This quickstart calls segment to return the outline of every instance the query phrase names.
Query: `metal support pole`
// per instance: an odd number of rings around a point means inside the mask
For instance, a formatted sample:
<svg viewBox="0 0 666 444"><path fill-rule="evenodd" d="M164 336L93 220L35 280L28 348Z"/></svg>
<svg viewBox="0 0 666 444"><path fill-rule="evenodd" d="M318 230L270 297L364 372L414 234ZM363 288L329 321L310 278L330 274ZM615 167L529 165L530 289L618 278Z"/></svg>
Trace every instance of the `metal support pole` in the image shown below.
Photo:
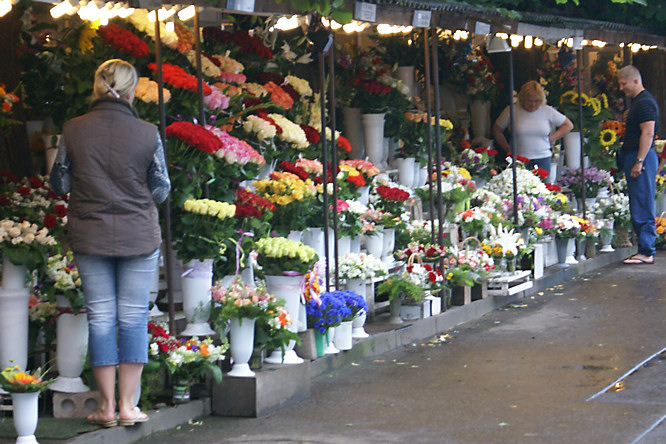
<svg viewBox="0 0 666 444"><path fill-rule="evenodd" d="M336 291L340 288L339 283L338 236L337 201L337 188L336 183L338 159L337 158L337 143L335 133L336 127L335 98L335 73L334 64L335 66L334 51L335 46L333 43L328 51L329 59L329 88L330 116L332 137L331 160L331 165L333 181L333 205L332 212L335 216L333 219L333 230L335 242L334 247L334 285ZM322 126L325 134L326 122L322 120Z"/></svg>
<svg viewBox="0 0 666 444"><path fill-rule="evenodd" d="M201 125L205 125L206 119L204 108L203 80L202 76L201 49L200 28L199 23L199 13L198 8L195 7L195 13L193 19L193 29L195 40L195 51L197 87L198 96L199 124Z"/></svg>
<svg viewBox="0 0 666 444"><path fill-rule="evenodd" d="M171 235L170 202L168 197L162 206L164 221L164 234L166 250L164 253L166 268L167 291L169 323L169 330L173 336L176 334L175 316L175 307L173 291L174 285L174 277L172 273L173 252ZM157 19L155 22L155 43L156 67L158 90L159 114L159 119L160 123L159 128L160 134L163 144L165 158L168 164L166 145L166 118L164 96L163 91L162 58L160 28L160 23ZM157 9L155 13L157 17Z"/></svg>
<svg viewBox="0 0 666 444"><path fill-rule="evenodd" d="M513 206L514 224L518 227L518 203L517 180L517 156L515 144L515 107L513 95L514 85L513 53L513 52L510 48L509 53L509 88L510 100L509 104L510 110L511 140L510 147L512 155L513 194Z"/></svg>
<svg viewBox="0 0 666 444"><path fill-rule="evenodd" d="M328 260L330 248L328 240L329 224L329 210L327 188L328 190L328 167L327 144L325 128L326 116L326 112L325 99L326 95L325 80L326 82L324 52L318 52L318 60L320 88L320 108L322 127L321 129L323 178L323 209L324 219L323 221L325 261ZM330 281L329 264L326 262L325 271L325 286L327 293L330 289Z"/></svg>
<svg viewBox="0 0 666 444"><path fill-rule="evenodd" d="M585 179L584 156L584 131L585 129L583 119L582 88L581 72L582 60L582 49L576 49L577 57L577 79L578 101L580 130L579 134L580 140L580 159L582 187L581 195L582 205L582 216L584 220L586 217L586 196L585 185L586 181Z"/></svg>
<svg viewBox="0 0 666 444"><path fill-rule="evenodd" d="M428 28L423 28L424 46L425 86L426 102L427 124L427 152L428 158L427 162L429 193L429 205L430 209L429 214L431 222L431 243L436 244L435 217L434 190L432 178L433 166L434 166L433 157L433 150L432 127L430 123L432 119L432 106L430 77L430 68L429 70L430 60L429 49Z"/></svg>
<svg viewBox="0 0 666 444"><path fill-rule="evenodd" d="M432 58L431 63L434 98L434 107L435 123L434 127L436 155L437 198L438 220L438 244L442 247L444 243L443 228L443 207L441 182L442 166L441 133L441 129L439 124L440 118L439 76L438 63L438 40L436 30L432 29L433 34L432 43Z"/></svg>

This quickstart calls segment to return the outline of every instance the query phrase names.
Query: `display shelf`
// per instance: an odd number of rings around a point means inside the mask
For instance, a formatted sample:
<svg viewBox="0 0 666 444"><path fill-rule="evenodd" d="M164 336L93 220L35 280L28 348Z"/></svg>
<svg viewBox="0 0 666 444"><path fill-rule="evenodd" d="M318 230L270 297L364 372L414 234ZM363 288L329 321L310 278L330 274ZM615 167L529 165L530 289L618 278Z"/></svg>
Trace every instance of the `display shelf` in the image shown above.
<svg viewBox="0 0 666 444"><path fill-rule="evenodd" d="M533 287L533 282L530 278L532 272L528 270L520 270L512 273L491 273L487 280L489 296L510 296Z"/></svg>

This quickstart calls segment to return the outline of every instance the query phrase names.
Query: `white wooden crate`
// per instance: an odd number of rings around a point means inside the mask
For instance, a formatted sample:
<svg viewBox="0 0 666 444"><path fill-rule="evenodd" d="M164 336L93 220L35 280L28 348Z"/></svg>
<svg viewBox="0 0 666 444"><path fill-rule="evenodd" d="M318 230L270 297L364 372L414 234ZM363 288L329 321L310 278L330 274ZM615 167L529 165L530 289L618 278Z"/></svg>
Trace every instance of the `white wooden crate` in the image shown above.
<svg viewBox="0 0 666 444"><path fill-rule="evenodd" d="M490 274L487 280L488 286L488 296L507 296L512 295L530 288L533 286L533 281L530 279L531 271L521 270L513 273L506 273L502 274L498 273L494 273Z"/></svg>

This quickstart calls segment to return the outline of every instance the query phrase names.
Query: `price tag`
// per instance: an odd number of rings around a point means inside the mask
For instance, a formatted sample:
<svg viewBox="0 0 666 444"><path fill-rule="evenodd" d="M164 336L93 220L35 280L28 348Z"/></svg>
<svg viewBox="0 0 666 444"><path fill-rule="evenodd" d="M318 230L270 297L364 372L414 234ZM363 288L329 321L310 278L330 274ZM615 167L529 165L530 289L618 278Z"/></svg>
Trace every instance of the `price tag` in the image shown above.
<svg viewBox="0 0 666 444"><path fill-rule="evenodd" d="M490 34L491 29L491 25L489 23L479 22L477 21L475 24L475 29L474 33L477 35L481 35Z"/></svg>
<svg viewBox="0 0 666 444"><path fill-rule="evenodd" d="M413 27L424 28L430 27L431 17L431 10L415 10L413 16L413 20L412 25Z"/></svg>
<svg viewBox="0 0 666 444"><path fill-rule="evenodd" d="M354 19L367 22L376 22L376 10L377 6L376 4L361 2L356 2L355 7Z"/></svg>
<svg viewBox="0 0 666 444"><path fill-rule="evenodd" d="M255 4L255 0L227 0L227 9L245 12L254 12Z"/></svg>

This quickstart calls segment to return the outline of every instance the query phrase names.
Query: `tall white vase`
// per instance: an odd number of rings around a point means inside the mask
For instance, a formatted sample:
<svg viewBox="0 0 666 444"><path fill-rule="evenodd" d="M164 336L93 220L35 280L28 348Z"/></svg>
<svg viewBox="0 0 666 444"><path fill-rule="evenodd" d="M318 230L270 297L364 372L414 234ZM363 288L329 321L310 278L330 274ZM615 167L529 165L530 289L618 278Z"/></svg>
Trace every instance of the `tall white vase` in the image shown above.
<svg viewBox="0 0 666 444"><path fill-rule="evenodd" d="M302 243L313 248L316 252L319 258L322 259L325 257L324 234L323 228L317 227L311 227L303 231L302 238Z"/></svg>
<svg viewBox="0 0 666 444"><path fill-rule="evenodd" d="M0 287L0 368L5 368L13 365L17 365L21 368L25 369L27 365L28 345L28 329L29 319L28 314L29 306L30 292L28 288L9 290Z"/></svg>
<svg viewBox="0 0 666 444"><path fill-rule="evenodd" d="M352 321L343 321L339 326L335 327L335 331L334 344L339 350L350 350L352 347Z"/></svg>
<svg viewBox="0 0 666 444"><path fill-rule="evenodd" d="M341 236L338 240L338 257L341 257L351 252L351 237L349 236Z"/></svg>
<svg viewBox="0 0 666 444"><path fill-rule="evenodd" d="M250 368L248 363L252 355L254 343L254 331L256 319L242 318L244 319L230 319L230 345L231 355L234 360L232 370L226 375L237 377L252 377L256 374Z"/></svg>
<svg viewBox="0 0 666 444"><path fill-rule="evenodd" d="M34 434L38 423L38 408L39 392L32 392L28 393L11 393L12 400L13 418L14 426L18 436L16 444L37 444L38 442Z"/></svg>
<svg viewBox="0 0 666 444"><path fill-rule="evenodd" d="M71 311L71 306L68 299L63 296L57 296L58 307L61 312L57 318L56 337L56 363L59 375L49 387L53 391L69 393L82 393L91 390L83 382L80 376L84 366L88 350L88 332L87 315L84 311L74 315Z"/></svg>
<svg viewBox="0 0 666 444"><path fill-rule="evenodd" d="M490 132L490 101L473 100L470 104L471 122L472 129L475 140L484 139L488 139Z"/></svg>
<svg viewBox="0 0 666 444"><path fill-rule="evenodd" d="M581 153L580 132L570 132L564 136L565 163L568 168L581 168Z"/></svg>
<svg viewBox="0 0 666 444"><path fill-rule="evenodd" d="M16 265L11 262L7 256L3 257L2 280L2 288L6 290L14 290L26 288L26 283L27 269L25 265Z"/></svg>
<svg viewBox="0 0 666 444"><path fill-rule="evenodd" d="M395 245L395 228L386 228L386 226L383 230L384 234L383 235L383 241L382 260L390 262L393 261L393 252Z"/></svg>
<svg viewBox="0 0 666 444"><path fill-rule="evenodd" d="M182 275L183 309L188 323L186 327L180 334L184 336L201 336L212 335L215 333L208 323L210 315L212 295L210 290L212 286L213 272L212 274L213 261L212 257L202 260L192 260L185 264Z"/></svg>
<svg viewBox="0 0 666 444"><path fill-rule="evenodd" d="M415 66L398 66L396 70L396 77L406 86L409 91L406 95L411 99L413 97L417 95L415 87Z"/></svg>
<svg viewBox="0 0 666 444"><path fill-rule="evenodd" d="M383 231L378 231L372 235L366 235L364 239L365 239L365 246L367 253L377 258L381 258L384 246L383 239L384 235Z"/></svg>
<svg viewBox="0 0 666 444"><path fill-rule="evenodd" d="M412 188L415 184L415 158L411 157L412 158L404 158L398 166L398 179L401 184L407 187Z"/></svg>
<svg viewBox="0 0 666 444"><path fill-rule="evenodd" d="M299 306L301 303L301 276L274 276L266 275L266 285L268 292L273 293L276 297L285 301L285 308L290 315L293 322L289 329L291 332L298 332ZM272 354L265 359L265 362L275 364L298 364L303 363L303 359L299 357L293 349L296 341L292 340L285 348L285 353L283 358L281 349L274 350Z"/></svg>
<svg viewBox="0 0 666 444"><path fill-rule="evenodd" d="M361 237L359 236L353 236L355 237L351 237L350 248L350 252L353 253L360 253L361 251Z"/></svg>
<svg viewBox="0 0 666 444"><path fill-rule="evenodd" d="M386 170L387 166L383 157L384 150L383 146L384 132L384 123L385 113L377 113L375 114L362 114L361 116L363 127L363 132L365 152L366 155L375 166L382 171Z"/></svg>
<svg viewBox="0 0 666 444"><path fill-rule="evenodd" d="M364 326L367 316L365 311L363 311L358 313L352 322L352 338L365 338L369 336L364 330ZM362 296L366 301L367 295L367 288L365 279L358 278L356 279L351 279L347 280L345 286L347 290L352 291Z"/></svg>
<svg viewBox="0 0 666 444"><path fill-rule="evenodd" d="M363 159L365 156L363 129L361 118L361 109L357 108L343 107L343 119L345 127L345 137L349 140L351 147L350 157L356 159Z"/></svg>

